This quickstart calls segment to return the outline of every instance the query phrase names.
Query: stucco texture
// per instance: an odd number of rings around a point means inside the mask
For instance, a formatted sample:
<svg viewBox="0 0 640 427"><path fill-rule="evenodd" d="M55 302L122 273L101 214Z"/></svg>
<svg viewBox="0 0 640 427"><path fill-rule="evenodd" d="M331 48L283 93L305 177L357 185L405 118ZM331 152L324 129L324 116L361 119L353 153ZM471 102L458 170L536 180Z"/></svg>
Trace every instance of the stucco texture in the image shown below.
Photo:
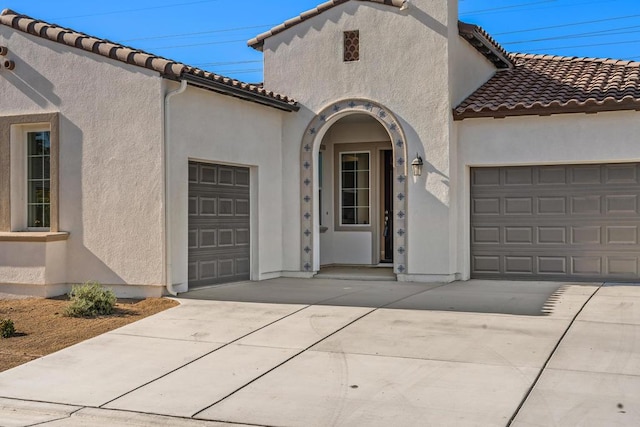
<svg viewBox="0 0 640 427"><path fill-rule="evenodd" d="M426 280L448 279L456 273L456 261L450 256L454 252L456 215L450 205L450 143L453 131L450 88L452 53L449 47L449 38L457 38L457 7L447 2L416 0L404 11L388 6L366 2L346 2L266 40L264 46L265 68L265 87L286 93L301 103L301 110L298 114L285 117L283 136L283 164L285 176L299 178L298 159L301 139L306 127L318 113L331 104L344 99L369 99L382 105L397 117L406 136L409 161L418 153L424 158L426 174L408 185L408 257L407 274L420 275ZM293 227L284 231L285 269L299 269L300 233ZM360 61L344 63L342 55L343 31L360 30ZM295 207L299 202L299 183L292 179L284 184L285 205ZM487 66L480 65L478 81L487 78Z"/></svg>
<svg viewBox="0 0 640 427"><path fill-rule="evenodd" d="M66 243L66 256L56 260L56 264L64 263L64 272L44 276L49 284L82 282L88 280L97 280L105 284L159 285L163 282L162 185L162 80L156 73L2 27L0 31L0 44L8 47L11 58L17 64L13 71L1 70L0 75L0 115L23 115L53 112L60 112L59 229L71 233ZM10 247L26 258L38 252L28 244L15 244ZM17 275L3 270L1 281ZM2 268L21 268L16 264L9 264ZM38 281L43 280L34 266ZM47 258L51 248L47 245Z"/></svg>
<svg viewBox="0 0 640 427"><path fill-rule="evenodd" d="M268 107L240 100L195 87L190 87L183 93L171 99L169 148L171 187L170 199L172 242L172 276L179 289L186 289L187 276L188 242L188 160L249 167L251 171L251 255L252 279L257 280L281 275L283 246L282 238L283 228L290 228L290 214L285 212L282 195L282 184L293 179L283 174L281 143L282 116L290 114ZM166 90L174 90L178 86L170 82Z"/></svg>

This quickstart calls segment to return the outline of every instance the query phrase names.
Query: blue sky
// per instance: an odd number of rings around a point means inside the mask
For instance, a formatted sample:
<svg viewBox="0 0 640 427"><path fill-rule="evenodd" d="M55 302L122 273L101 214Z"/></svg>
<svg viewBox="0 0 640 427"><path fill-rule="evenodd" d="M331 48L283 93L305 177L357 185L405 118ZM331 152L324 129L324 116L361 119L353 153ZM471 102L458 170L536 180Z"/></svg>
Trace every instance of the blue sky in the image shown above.
<svg viewBox="0 0 640 427"><path fill-rule="evenodd" d="M105 38L249 82L262 81L261 54L246 46L246 41L273 26L316 6L325 0L138 0L134 1L114 0L95 2L72 0L0 0L0 8L10 8L22 13L96 36ZM509 51L574 56L601 57L640 60L640 0L459 0L461 20L482 26Z"/></svg>

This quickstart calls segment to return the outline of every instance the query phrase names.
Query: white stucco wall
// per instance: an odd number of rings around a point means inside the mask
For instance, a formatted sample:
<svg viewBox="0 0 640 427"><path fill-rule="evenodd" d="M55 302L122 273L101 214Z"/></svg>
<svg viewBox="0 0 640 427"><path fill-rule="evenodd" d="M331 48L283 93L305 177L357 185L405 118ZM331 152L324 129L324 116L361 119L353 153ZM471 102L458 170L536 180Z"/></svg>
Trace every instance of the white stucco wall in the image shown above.
<svg viewBox="0 0 640 427"><path fill-rule="evenodd" d="M449 144L453 128L451 111L449 38L459 39L457 31L457 6L447 1L413 0L406 12L393 7L367 2L347 2L266 40L264 47L265 69L265 86L271 90L285 93L299 101L302 107L301 113L285 117L283 136L283 163L285 176L292 177L284 183L284 205L295 210L287 216L287 223L299 225L299 171L300 143L306 126L317 113L337 100L352 98L372 99L390 109L399 119L407 138L410 162L417 152L423 157L427 173L409 186L408 195L409 214L408 219L408 273L436 280L450 277L456 273L456 261L450 258L456 236L451 227L457 215L450 208L450 167ZM300 229L295 225L284 230L285 269L300 270ZM343 63L343 31L360 30L360 62Z"/></svg>
<svg viewBox="0 0 640 427"><path fill-rule="evenodd" d="M55 273L55 282L75 283L94 280L113 285L161 285L163 280L162 189L162 81L156 73L16 31L3 26L0 30L0 45L9 47L8 57L16 62L16 70L0 72L0 116L60 112L59 229L70 233L66 246L66 261L58 258L55 263L64 263L64 273ZM12 249L29 258L33 245L12 244ZM0 283L13 274L2 271Z"/></svg>
<svg viewBox="0 0 640 427"><path fill-rule="evenodd" d="M640 162L640 113L633 111L607 112L595 114L563 114L544 117L535 116L515 117L500 119L467 119L457 123L459 137L458 154L458 180L461 184L461 189L456 193L460 208L457 221L462 227L458 237L459 267L465 279L469 277L470 243L469 219L470 213L470 168L476 166L494 166L633 162Z"/></svg>
<svg viewBox="0 0 640 427"><path fill-rule="evenodd" d="M496 68L482 55L466 41L461 37L451 38L451 86L451 105L454 107L458 105L485 83L497 72Z"/></svg>
<svg viewBox="0 0 640 427"><path fill-rule="evenodd" d="M251 209L252 279L257 280L280 276L282 271L282 243L283 227L293 227L282 220L288 217L283 213L282 186L283 181L288 182L291 178L283 174L281 142L282 116L290 114L272 108L222 95L206 90L189 86L185 92L172 98L170 106L170 130L171 197L172 245L173 249L172 276L180 291L185 291L188 275L187 263L188 257L188 160L251 167ZM179 86L168 81L166 91L174 90Z"/></svg>

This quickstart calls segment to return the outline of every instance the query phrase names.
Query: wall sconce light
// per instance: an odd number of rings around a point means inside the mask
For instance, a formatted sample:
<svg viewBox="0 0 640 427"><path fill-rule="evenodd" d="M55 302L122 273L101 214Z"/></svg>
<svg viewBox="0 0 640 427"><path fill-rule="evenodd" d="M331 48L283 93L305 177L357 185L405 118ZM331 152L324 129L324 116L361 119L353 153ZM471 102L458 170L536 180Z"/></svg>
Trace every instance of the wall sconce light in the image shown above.
<svg viewBox="0 0 640 427"><path fill-rule="evenodd" d="M416 154L416 158L412 161L411 165L414 177L418 177L422 175L423 165L423 160L419 154Z"/></svg>

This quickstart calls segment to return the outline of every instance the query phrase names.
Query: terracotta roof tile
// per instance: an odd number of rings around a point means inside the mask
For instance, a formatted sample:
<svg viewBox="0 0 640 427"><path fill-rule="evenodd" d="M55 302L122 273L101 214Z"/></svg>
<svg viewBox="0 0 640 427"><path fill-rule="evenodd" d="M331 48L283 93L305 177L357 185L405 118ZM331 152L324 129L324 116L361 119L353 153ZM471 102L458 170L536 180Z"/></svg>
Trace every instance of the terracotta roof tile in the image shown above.
<svg viewBox="0 0 640 427"><path fill-rule="evenodd" d="M486 83L454 109L454 115L457 120L474 117L500 117L520 115L545 115L559 113L608 111L623 110L640 110L640 62L607 59L567 57L548 55L513 54L514 68L498 72Z"/></svg>
<svg viewBox="0 0 640 427"><path fill-rule="evenodd" d="M249 84L213 73L136 49L55 25L21 14L5 8L0 15L0 24L43 38L117 60L129 64L146 68L159 73L164 77L179 80L189 75L199 76L206 80L226 86L230 89L206 87L206 81L201 81L201 86L229 95L287 110L298 110L297 102L283 95L275 94L266 90L260 85Z"/></svg>

